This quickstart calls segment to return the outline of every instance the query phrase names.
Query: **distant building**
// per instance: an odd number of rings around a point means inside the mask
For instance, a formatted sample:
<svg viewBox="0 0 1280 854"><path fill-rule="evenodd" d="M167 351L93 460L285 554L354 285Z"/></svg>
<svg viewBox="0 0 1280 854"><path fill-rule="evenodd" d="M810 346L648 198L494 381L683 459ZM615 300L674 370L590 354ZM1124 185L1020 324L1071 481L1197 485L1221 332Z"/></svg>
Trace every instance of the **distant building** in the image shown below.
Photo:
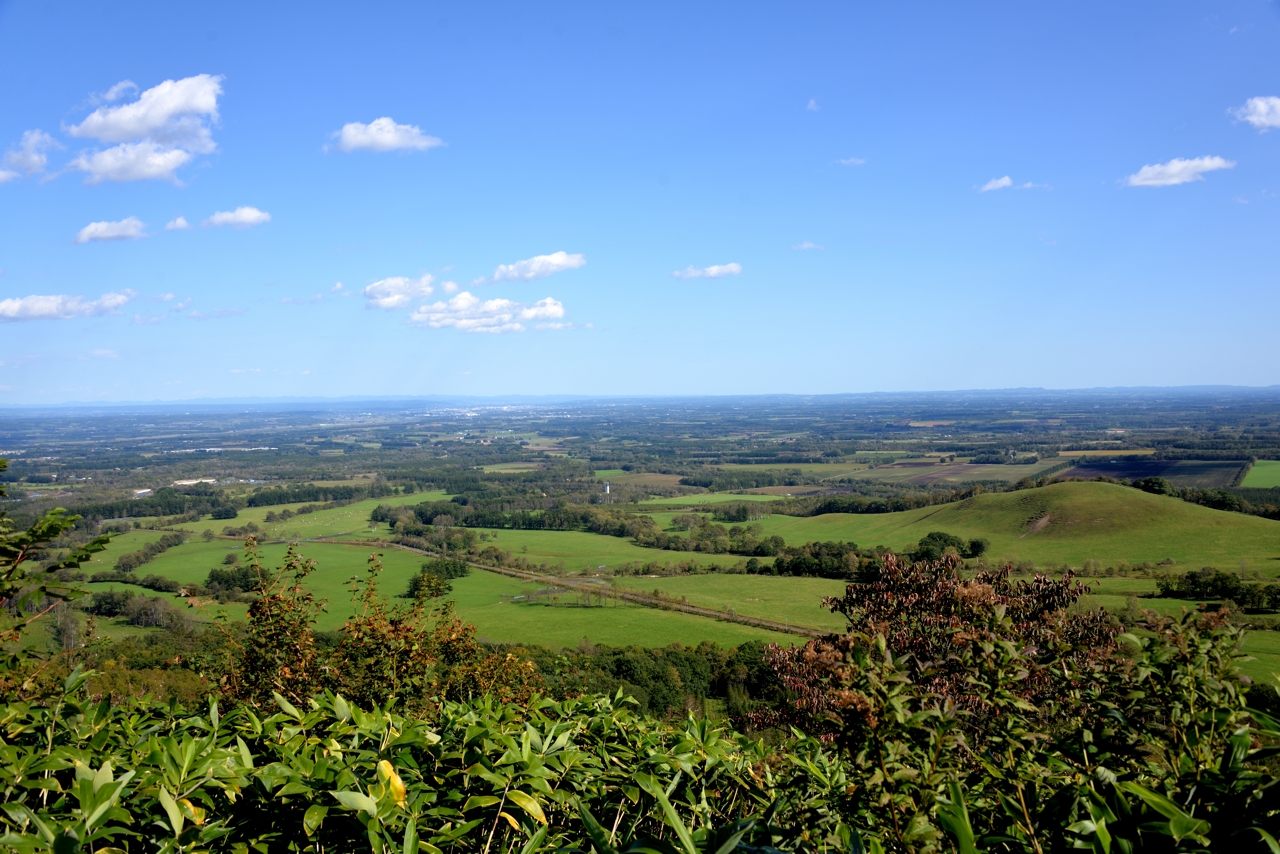
<svg viewBox="0 0 1280 854"><path fill-rule="evenodd" d="M153 493L153 489L139 489L133 491L133 497L136 499L145 497Z"/></svg>
<svg viewBox="0 0 1280 854"><path fill-rule="evenodd" d="M196 485L202 483L216 483L216 479L212 478L202 478L198 479L177 480L172 483L173 486L187 486Z"/></svg>

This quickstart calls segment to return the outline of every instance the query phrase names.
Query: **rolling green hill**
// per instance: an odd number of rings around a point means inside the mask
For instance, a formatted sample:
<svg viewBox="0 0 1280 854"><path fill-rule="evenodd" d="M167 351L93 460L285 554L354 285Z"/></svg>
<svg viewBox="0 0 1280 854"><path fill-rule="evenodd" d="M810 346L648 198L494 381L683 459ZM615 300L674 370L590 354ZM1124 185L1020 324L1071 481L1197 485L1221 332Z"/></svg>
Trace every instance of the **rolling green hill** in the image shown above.
<svg viewBox="0 0 1280 854"><path fill-rule="evenodd" d="M944 531L966 538L989 538L992 558L1015 557L1042 563L1079 565L1091 557L1109 565L1124 560L1134 563L1170 558L1185 566L1215 565L1221 568L1238 568L1242 562L1268 576L1280 575L1280 522L1202 507L1170 497L1152 495L1131 488L1105 483L1058 483L1044 488L982 495L958 503L882 515L831 514L806 518L771 516L761 521L766 534L780 534L790 543L825 540L854 541L863 546L885 545L898 550L909 547L930 531Z"/></svg>

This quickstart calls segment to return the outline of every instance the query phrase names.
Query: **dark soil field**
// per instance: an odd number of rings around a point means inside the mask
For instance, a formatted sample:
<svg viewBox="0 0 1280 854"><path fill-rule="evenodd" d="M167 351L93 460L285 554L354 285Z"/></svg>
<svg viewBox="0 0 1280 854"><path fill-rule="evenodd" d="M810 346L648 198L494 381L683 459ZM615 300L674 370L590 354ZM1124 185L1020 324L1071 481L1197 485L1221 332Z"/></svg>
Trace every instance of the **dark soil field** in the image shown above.
<svg viewBox="0 0 1280 854"><path fill-rule="evenodd" d="M1169 461L1142 459L1130 457L1118 457L1114 459L1097 459L1062 472L1060 477L1081 478L1091 478L1102 476L1133 480L1149 477L1162 477L1179 487L1214 488L1229 487L1244 464L1244 461Z"/></svg>

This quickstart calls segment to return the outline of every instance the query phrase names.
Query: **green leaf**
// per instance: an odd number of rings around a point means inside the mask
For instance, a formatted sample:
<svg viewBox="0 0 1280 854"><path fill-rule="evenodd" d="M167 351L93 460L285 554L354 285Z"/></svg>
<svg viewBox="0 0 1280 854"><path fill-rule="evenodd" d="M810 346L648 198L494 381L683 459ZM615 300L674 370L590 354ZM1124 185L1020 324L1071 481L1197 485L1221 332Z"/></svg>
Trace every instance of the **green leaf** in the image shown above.
<svg viewBox="0 0 1280 854"><path fill-rule="evenodd" d="M617 854L614 848L609 844L608 837L604 829L594 817L583 802L579 801L579 816L598 854Z"/></svg>
<svg viewBox="0 0 1280 854"><path fill-rule="evenodd" d="M535 799L530 795L522 791L516 790L512 790L507 793L507 797L524 811L541 824L546 825L547 820L541 807Z"/></svg>
<svg viewBox="0 0 1280 854"><path fill-rule="evenodd" d="M313 805L306 810L303 819L303 826L307 836L313 835L320 826L326 816L328 811L328 807L320 805Z"/></svg>
<svg viewBox="0 0 1280 854"><path fill-rule="evenodd" d="M470 796L461 809L464 813L473 808L490 806L501 802L502 798L495 796L489 796Z"/></svg>
<svg viewBox="0 0 1280 854"><path fill-rule="evenodd" d="M170 825L176 837L182 834L184 819L175 801L166 788L160 787L158 795L159 800L168 817Z"/></svg>
<svg viewBox="0 0 1280 854"><path fill-rule="evenodd" d="M648 775L636 774L635 779L643 789L658 801L666 817L666 822L677 835L686 854L698 854L690 832L671 803L666 793L656 779Z"/></svg>
<svg viewBox="0 0 1280 854"><path fill-rule="evenodd" d="M365 794L357 791L333 791L329 793L334 796L345 809L364 811L372 817L377 817L377 803L372 798Z"/></svg>
<svg viewBox="0 0 1280 854"><path fill-rule="evenodd" d="M955 839L956 849L960 854L977 854L974 835L962 789L958 783L948 784L949 802L940 802L937 813L939 824Z"/></svg>
<svg viewBox="0 0 1280 854"><path fill-rule="evenodd" d="M273 697L282 710L287 714L297 720L301 720L302 716L298 710L281 695L277 692L273 692Z"/></svg>

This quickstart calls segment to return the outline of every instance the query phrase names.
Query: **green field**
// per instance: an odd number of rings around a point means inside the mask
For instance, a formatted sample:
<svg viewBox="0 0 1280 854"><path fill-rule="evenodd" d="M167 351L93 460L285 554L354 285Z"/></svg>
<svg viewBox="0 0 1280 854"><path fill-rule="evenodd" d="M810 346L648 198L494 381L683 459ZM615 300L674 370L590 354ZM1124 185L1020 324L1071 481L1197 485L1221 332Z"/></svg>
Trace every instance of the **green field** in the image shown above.
<svg viewBox="0 0 1280 854"><path fill-rule="evenodd" d="M829 631L839 631L845 627L844 618L832 614L821 605L823 597L843 594L844 582L830 579L718 574L652 578L644 577L625 577L617 579L620 585L645 592L658 591L665 595L685 598L689 604L721 610L731 610L739 614Z"/></svg>
<svg viewBox="0 0 1280 854"><path fill-rule="evenodd" d="M480 636L491 641L538 643L553 647L575 646L583 638L611 645L664 646L674 642L694 644L706 639L730 646L755 638L793 643L794 637L700 617L628 605L589 608L521 603L510 598L536 590L538 585L475 569L469 577L455 581L453 595L461 617L475 625ZM302 554L317 561L317 570L308 578L307 587L328 604L317 623L319 630L338 629L352 612L348 582L354 576L364 577L369 547L314 542L301 545ZM167 551L139 570L139 575L156 574L183 583L203 583L210 568L220 566L226 553L241 551L227 539L204 542L197 539ZM382 559L384 569L379 582L383 595L399 596L424 560L422 555L398 549L385 549ZM275 567L282 563L287 546L272 543L259 548L264 565ZM244 617L244 605L227 605L226 610L232 618ZM212 604L200 619L209 619L221 606ZM117 585L150 595L160 595L132 585ZM141 631L122 626L110 634Z"/></svg>
<svg viewBox="0 0 1280 854"><path fill-rule="evenodd" d="M780 534L789 544L810 541L853 541L864 547L883 545L902 551L931 531L944 531L965 538L985 537L991 541L990 560L1011 557L1043 563L1081 565L1085 559L1098 559L1106 565L1125 560L1134 563L1171 558L1186 567L1214 566L1237 569L1243 561L1266 576L1280 575L1280 522L1202 507L1170 497L1152 495L1131 488L1104 483L1059 483L1044 488L981 495L958 503L888 514L833 514L804 518L773 515L760 520L765 534Z"/></svg>
<svg viewBox="0 0 1280 854"><path fill-rule="evenodd" d="M261 537L265 539L307 539L324 536L341 536L345 538L364 539L386 534L387 526L383 524L373 528L368 520L373 509L380 505L403 506L447 499L447 494L442 492L420 492L409 495L396 495L361 501L346 506L295 516L282 522L266 523L265 518L270 511L278 514L287 509L295 512L302 504L245 508L232 520L213 520L206 517L198 522L184 523L173 527L197 533L209 528L219 534L224 527L242 527L250 521L262 528Z"/></svg>
<svg viewBox="0 0 1280 854"><path fill-rule="evenodd" d="M642 502L642 506L647 507L651 505L664 505L678 507L696 507L701 505L734 502L751 501L767 502L779 500L779 496L769 495L725 493L705 493L693 495L650 499Z"/></svg>
<svg viewBox="0 0 1280 854"><path fill-rule="evenodd" d="M1273 488L1280 487L1280 460L1257 460L1240 485L1245 487L1258 488Z"/></svg>
<svg viewBox="0 0 1280 854"><path fill-rule="evenodd" d="M595 574L600 566L612 566L631 561L669 563L685 560L730 565L746 559L735 555L708 555L643 548L635 545L629 539L576 531L546 531L508 530L488 530L496 547L537 564L546 563L551 568L561 563L565 572Z"/></svg>

